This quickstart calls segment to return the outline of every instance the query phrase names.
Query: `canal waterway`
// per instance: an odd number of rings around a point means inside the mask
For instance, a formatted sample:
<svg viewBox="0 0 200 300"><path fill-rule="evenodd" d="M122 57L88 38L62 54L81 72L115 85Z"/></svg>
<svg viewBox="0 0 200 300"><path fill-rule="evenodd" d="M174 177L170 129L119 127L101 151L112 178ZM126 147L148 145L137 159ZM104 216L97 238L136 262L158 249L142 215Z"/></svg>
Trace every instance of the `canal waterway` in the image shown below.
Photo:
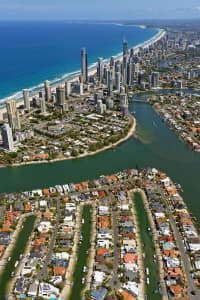
<svg viewBox="0 0 200 300"><path fill-rule="evenodd" d="M194 215L200 219L200 187L199 183L200 173L200 154L194 152L185 145L167 125L160 118L150 105L145 103L137 103L133 101L130 105L130 109L136 118L137 122L136 134L138 138L133 137L121 144L115 149L110 150L91 156L79 159L69 160L53 163L30 165L19 167L10 167L0 169L0 192L12 192L52 186L72 182L78 182L89 179L93 179L103 174L110 174L128 168L134 168L137 164L141 167L155 167L160 170L167 173L175 182L180 183L184 191L183 196L189 208ZM147 92L135 94L133 99L142 100L146 99L153 93ZM155 91L156 93L168 91Z"/></svg>
<svg viewBox="0 0 200 300"><path fill-rule="evenodd" d="M7 295L8 291L7 290L9 282L11 278L11 274L15 271L15 265L16 261L20 261L20 255L24 253L27 243L29 237L33 229L34 224L36 217L34 216L29 216L24 220L22 229L17 239L16 243L14 247L11 255L11 259L8 261L0 278L0 300L5 300L4 296ZM16 241L12 240L13 244Z"/></svg>
<svg viewBox="0 0 200 300"><path fill-rule="evenodd" d="M151 233L148 231L148 227L150 227L148 216L144 208L142 197L140 193L134 193L133 197L134 199L135 207L139 225L140 231L141 241L143 245L143 249L142 253L146 254L145 255L144 262L144 267L149 269L149 285L146 285L146 291L147 299L159 300L163 299L159 293L154 292L159 290L158 283L160 279L159 276L159 271L158 264L157 262L153 263L153 257L155 253L154 244Z"/></svg>
<svg viewBox="0 0 200 300"><path fill-rule="evenodd" d="M92 214L90 212L91 208L92 207L88 205L83 207L82 218L84 221L81 228L81 234L82 238L80 240L80 244L78 247L77 260L74 273L73 276L73 285L69 299L72 300L77 299L81 299L81 293L83 290L85 284L82 281L82 277L86 278L86 273L82 271L85 265L86 267L89 254L88 253L90 247L91 223L91 218Z"/></svg>

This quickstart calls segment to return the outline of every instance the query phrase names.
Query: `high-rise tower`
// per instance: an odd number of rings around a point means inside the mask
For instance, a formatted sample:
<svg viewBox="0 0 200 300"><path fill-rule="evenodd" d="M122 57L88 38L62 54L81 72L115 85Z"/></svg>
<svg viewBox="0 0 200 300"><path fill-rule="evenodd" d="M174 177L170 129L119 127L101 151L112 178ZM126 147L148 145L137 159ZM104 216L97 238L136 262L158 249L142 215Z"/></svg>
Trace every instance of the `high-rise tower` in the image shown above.
<svg viewBox="0 0 200 300"><path fill-rule="evenodd" d="M84 47L81 51L81 73L83 77L83 81L85 84L88 80L88 70L87 59L87 55L86 50Z"/></svg>
<svg viewBox="0 0 200 300"><path fill-rule="evenodd" d="M98 81L101 82L103 81L104 65L103 58L99 57L98 59L98 63L97 70Z"/></svg>
<svg viewBox="0 0 200 300"><path fill-rule="evenodd" d="M30 110L30 104L29 97L29 93L28 89L24 89L23 91L24 103L24 107L26 110Z"/></svg>
<svg viewBox="0 0 200 300"><path fill-rule="evenodd" d="M61 107L63 111L67 111L68 109L68 105L66 101L65 90L65 88L63 87L57 87L56 90L56 106L57 106Z"/></svg>
<svg viewBox="0 0 200 300"><path fill-rule="evenodd" d="M1 126L1 131L3 143L3 147L8 150L10 151L14 151L14 147L12 131L9 125L10 124L5 124Z"/></svg>
<svg viewBox="0 0 200 300"><path fill-rule="evenodd" d="M44 83L45 89L45 101L49 102L50 100L51 102L51 91L50 84L48 80L47 79Z"/></svg>
<svg viewBox="0 0 200 300"><path fill-rule="evenodd" d="M128 43L125 39L123 42L123 56L125 56L129 54L128 47Z"/></svg>
<svg viewBox="0 0 200 300"><path fill-rule="evenodd" d="M6 105L8 117L9 124L12 130L17 130L21 129L21 124L18 111L17 110L16 104L16 100L8 100L6 103Z"/></svg>

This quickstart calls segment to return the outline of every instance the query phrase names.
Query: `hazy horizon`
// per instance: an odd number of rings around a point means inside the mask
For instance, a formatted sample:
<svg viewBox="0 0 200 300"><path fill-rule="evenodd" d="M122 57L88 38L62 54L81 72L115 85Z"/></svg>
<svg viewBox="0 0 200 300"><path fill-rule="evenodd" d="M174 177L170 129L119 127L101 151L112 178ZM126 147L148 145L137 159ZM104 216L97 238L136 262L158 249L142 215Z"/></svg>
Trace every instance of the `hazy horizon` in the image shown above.
<svg viewBox="0 0 200 300"><path fill-rule="evenodd" d="M200 19L200 0L169 0L163 4L163 2L159 0L141 0L135 3L131 0L106 0L102 0L94 4L94 0L86 0L84 1L78 0L66 3L66 0L58 0L56 4L54 0L28 0L17 0L0 0L0 20L89 20L139 20L143 19L150 20L156 19L160 20L164 19L168 20L173 19Z"/></svg>

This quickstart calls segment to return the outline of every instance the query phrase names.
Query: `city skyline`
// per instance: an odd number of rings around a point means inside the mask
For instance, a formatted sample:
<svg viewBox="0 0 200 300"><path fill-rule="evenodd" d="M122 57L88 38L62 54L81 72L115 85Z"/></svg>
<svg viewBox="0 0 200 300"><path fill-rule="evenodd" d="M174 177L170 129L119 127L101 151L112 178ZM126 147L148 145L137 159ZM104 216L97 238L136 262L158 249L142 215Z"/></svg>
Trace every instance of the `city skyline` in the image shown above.
<svg viewBox="0 0 200 300"><path fill-rule="evenodd" d="M60 0L58 4L51 0L35 1L32 0L28 2L23 0L10 0L9 3L4 0L0 0L0 20L75 20L92 20L96 19L101 20L132 19L161 19L165 18L170 19L198 18L200 15L200 0L191 0L193 1L185 0L182 1L178 0L173 1L171 0L167 1L163 7L163 3L157 0L152 0L150 5L148 0L142 0L133 4L132 0L126 0L122 2L121 0L116 1L112 0L109 1L109 7L105 0L103 0L99 3L95 3L90 0L83 1L78 0L74 3L67 3L63 0Z"/></svg>

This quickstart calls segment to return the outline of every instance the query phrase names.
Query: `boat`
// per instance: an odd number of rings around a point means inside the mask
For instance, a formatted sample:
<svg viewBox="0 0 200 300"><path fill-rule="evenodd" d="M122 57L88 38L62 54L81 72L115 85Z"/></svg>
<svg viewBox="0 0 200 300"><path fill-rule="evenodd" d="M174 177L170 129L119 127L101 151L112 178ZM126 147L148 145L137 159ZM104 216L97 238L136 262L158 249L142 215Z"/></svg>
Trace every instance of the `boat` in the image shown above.
<svg viewBox="0 0 200 300"><path fill-rule="evenodd" d="M17 265L18 267L19 261L16 261L14 266L16 269Z"/></svg>
<svg viewBox="0 0 200 300"><path fill-rule="evenodd" d="M11 259L11 257L8 257L7 261L9 262Z"/></svg>
<svg viewBox="0 0 200 300"><path fill-rule="evenodd" d="M149 284L149 277L147 277L146 282L148 286Z"/></svg>
<svg viewBox="0 0 200 300"><path fill-rule="evenodd" d="M85 282L85 278L83 276L82 280L82 284L86 283Z"/></svg>
<svg viewBox="0 0 200 300"><path fill-rule="evenodd" d="M11 277L14 277L15 273L13 271L11 274Z"/></svg>
<svg viewBox="0 0 200 300"><path fill-rule="evenodd" d="M155 121L152 122L152 123L154 127L157 127L157 125Z"/></svg>
<svg viewBox="0 0 200 300"><path fill-rule="evenodd" d="M82 224L84 224L84 219L82 219Z"/></svg>
<svg viewBox="0 0 200 300"><path fill-rule="evenodd" d="M147 275L149 275L149 268L147 266L146 270L145 270Z"/></svg>
<svg viewBox="0 0 200 300"><path fill-rule="evenodd" d="M151 230L151 228L149 226L148 229L149 233Z"/></svg>
<svg viewBox="0 0 200 300"><path fill-rule="evenodd" d="M87 272L88 268L85 266L84 265L83 270L84 273Z"/></svg>

